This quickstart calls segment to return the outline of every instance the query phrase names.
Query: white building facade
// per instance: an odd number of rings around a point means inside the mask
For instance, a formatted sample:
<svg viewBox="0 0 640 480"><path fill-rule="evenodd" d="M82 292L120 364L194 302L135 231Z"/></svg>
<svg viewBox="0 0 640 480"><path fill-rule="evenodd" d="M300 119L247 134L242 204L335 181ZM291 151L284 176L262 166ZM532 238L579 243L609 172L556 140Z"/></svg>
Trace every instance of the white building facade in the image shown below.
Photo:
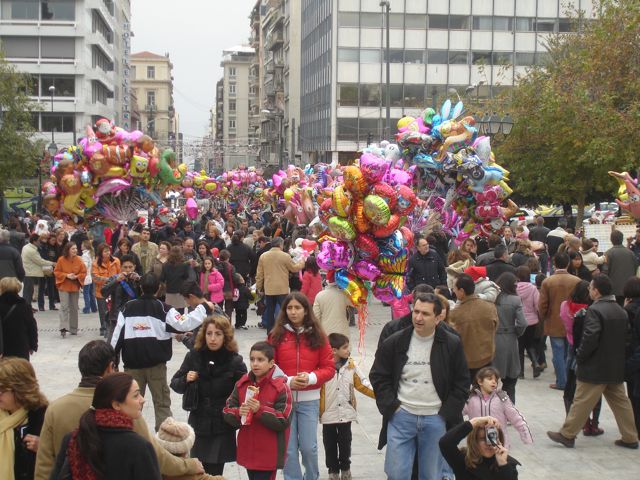
<svg viewBox="0 0 640 480"><path fill-rule="evenodd" d="M390 0L389 39L391 130L393 134L398 119L406 115L416 115L427 106L439 106L443 100L457 94L480 102L513 85L518 74L525 74L527 67L544 61L546 39L551 35L572 31L574 23L567 15L566 5L585 11L588 17L593 17L592 0ZM383 139L386 113L386 14L379 0L302 0L301 122L300 139L304 162L330 161L334 158L346 163L355 153L366 146L369 134L374 142Z"/></svg>
<svg viewBox="0 0 640 480"><path fill-rule="evenodd" d="M112 119L120 126L127 121L125 114L131 109L126 87L125 76L127 72L127 35L130 31L130 0L0 0L0 39L5 58L20 71L30 74L33 80L29 93L33 100L41 104L44 110L34 115L33 122L42 137L49 139L53 129L58 146L69 145L84 134L86 125L92 125L100 117Z"/></svg>

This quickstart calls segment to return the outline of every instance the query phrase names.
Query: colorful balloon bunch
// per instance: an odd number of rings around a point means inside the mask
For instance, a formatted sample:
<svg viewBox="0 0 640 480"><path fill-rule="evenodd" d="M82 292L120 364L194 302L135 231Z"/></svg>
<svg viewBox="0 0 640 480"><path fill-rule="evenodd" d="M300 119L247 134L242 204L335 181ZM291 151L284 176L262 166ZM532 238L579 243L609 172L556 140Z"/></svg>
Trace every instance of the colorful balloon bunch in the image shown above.
<svg viewBox="0 0 640 480"><path fill-rule="evenodd" d="M276 209L280 206L284 209L284 216L290 222L296 225L308 225L315 219L317 207L314 202L315 188L313 170L300 168L290 164L285 171L281 170L273 175L270 184L271 188L267 192L267 197Z"/></svg>
<svg viewBox="0 0 640 480"><path fill-rule="evenodd" d="M90 213L115 221L125 221L136 217L137 209L144 199L156 203L161 203L161 193L170 188L179 188L187 173L187 165L177 163L175 154L170 148L160 152L151 138L140 131L129 132L115 125L107 119L101 119L96 122L95 129L87 127L86 134L77 145L66 148L55 155L51 171L51 180L43 185L44 205L51 215L62 217L83 217ZM113 199L122 196L128 201L122 202Z"/></svg>
<svg viewBox="0 0 640 480"><path fill-rule="evenodd" d="M408 250L413 245L413 235L410 229L403 226L408 214L415 209L417 198L411 187L413 180L413 168L405 170L403 164L390 144L385 143L380 149L365 151L355 165L344 167L341 180L335 183L330 197L323 199L319 209L319 217L331 234L323 238L317 260L319 267L333 273L336 283L347 294L354 306L366 305L369 290L380 300L388 302L403 295L405 274Z"/></svg>
<svg viewBox="0 0 640 480"><path fill-rule="evenodd" d="M480 234L485 235L501 229L507 219L516 212L518 207L508 199L513 190L507 185L509 172L496 163L489 137L479 136L473 116L463 116L463 105L460 101L452 108L451 100L446 100L437 114L433 108L426 108L418 118L404 117L399 121L396 140L404 158L418 168L420 173L419 190L423 198L430 200L414 214L426 219L425 207L437 213L443 220L449 233L456 233L456 242L461 242L469 236ZM420 226L420 221L412 223ZM457 215L452 217L451 211Z"/></svg>
<svg viewBox="0 0 640 480"><path fill-rule="evenodd" d="M640 191L637 186L638 180L632 178L628 172L619 173L612 171L608 171L609 175L613 176L618 181L619 185L616 202L622 209L626 211L636 220L640 220Z"/></svg>

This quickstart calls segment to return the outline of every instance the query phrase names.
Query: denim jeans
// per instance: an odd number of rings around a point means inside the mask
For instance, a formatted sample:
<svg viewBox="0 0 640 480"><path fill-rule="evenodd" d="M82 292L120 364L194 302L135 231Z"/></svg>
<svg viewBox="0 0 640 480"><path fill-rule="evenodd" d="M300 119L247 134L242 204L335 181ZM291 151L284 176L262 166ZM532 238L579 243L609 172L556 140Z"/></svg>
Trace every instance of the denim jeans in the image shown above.
<svg viewBox="0 0 640 480"><path fill-rule="evenodd" d="M93 313L97 312L97 308L96 299L94 291L94 285L93 283L83 286L83 292L84 304L83 313L93 312Z"/></svg>
<svg viewBox="0 0 640 480"><path fill-rule="evenodd" d="M389 421L387 435L387 443L384 470L390 480L405 480L411 478L413 461L416 450L418 451L418 480L441 480L445 464L444 459L441 455L438 442L445 433L446 428L444 419L438 415L422 416L414 415L400 408Z"/></svg>
<svg viewBox="0 0 640 480"><path fill-rule="evenodd" d="M566 360L568 347L568 343L565 337L549 337L552 351L553 359L552 359L556 377L556 384L559 388L564 389L566 382Z"/></svg>
<svg viewBox="0 0 640 480"><path fill-rule="evenodd" d="M268 334L270 332L274 325L282 303L286 295L265 295L265 317L262 319Z"/></svg>
<svg viewBox="0 0 640 480"><path fill-rule="evenodd" d="M286 461L283 472L285 480L319 480L319 475L317 433L319 413L319 400L313 400L309 401L294 402L292 412L290 419L290 435L287 450ZM302 463L305 469L304 476L302 473L299 459L300 453L302 457Z"/></svg>

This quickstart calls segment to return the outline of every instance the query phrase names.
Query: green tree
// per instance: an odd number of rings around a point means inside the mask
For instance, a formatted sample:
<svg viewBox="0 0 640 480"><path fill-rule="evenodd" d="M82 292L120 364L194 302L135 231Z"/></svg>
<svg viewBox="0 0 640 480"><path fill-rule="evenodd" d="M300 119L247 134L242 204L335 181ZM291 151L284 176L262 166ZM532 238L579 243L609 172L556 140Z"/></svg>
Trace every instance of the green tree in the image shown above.
<svg viewBox="0 0 640 480"><path fill-rule="evenodd" d="M17 181L26 177L33 177L36 173L39 159L43 153L40 143L33 141L34 130L31 120L32 112L39 110L38 104L31 102L27 94L30 79L28 75L17 72L0 54L0 195L9 186L15 185Z"/></svg>
<svg viewBox="0 0 640 480"><path fill-rule="evenodd" d="M612 197L618 185L606 172L610 170L628 170L633 168L640 152L640 33L640 2L636 0L603 0L598 3L598 19L590 20L578 15L576 33L553 36L548 40L548 59L543 66L534 66L517 83L511 94L509 108L514 118L513 130L496 149L498 158L512 173L511 178L520 198L535 202L544 200L556 203L577 204L579 208L577 224L581 224L585 202L603 198L603 194Z"/></svg>

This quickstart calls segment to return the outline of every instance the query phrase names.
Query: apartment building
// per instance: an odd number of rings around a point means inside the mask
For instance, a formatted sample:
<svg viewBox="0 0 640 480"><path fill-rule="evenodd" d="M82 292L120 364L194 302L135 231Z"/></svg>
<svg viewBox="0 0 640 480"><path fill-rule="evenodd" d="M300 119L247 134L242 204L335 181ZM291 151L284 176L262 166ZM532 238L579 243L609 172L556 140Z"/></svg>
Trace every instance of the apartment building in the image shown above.
<svg viewBox="0 0 640 480"><path fill-rule="evenodd" d="M170 147L178 151L177 139L179 130L178 117L175 111L173 95L173 66L168 53L162 55L146 51L131 54L131 70L130 74L131 82L131 88L135 93L139 108L140 122L137 127L149 135L162 147Z"/></svg>
<svg viewBox="0 0 640 480"><path fill-rule="evenodd" d="M545 54L545 40L551 35L573 31L574 23L567 15L567 6L578 8L593 16L592 0L457 0L453 1L429 0L418 1L410 0L302 0L301 107L300 142L303 163L337 160L345 162L353 158L357 151L365 147L370 134L375 141L383 139L386 113L386 62L390 63L389 85L392 133L398 120L405 115L416 115L427 106L439 106L445 98L472 98L478 103L513 85L518 75L526 73L527 67L543 62ZM386 16L385 2L389 4L389 51L386 50Z"/></svg>
<svg viewBox="0 0 640 480"><path fill-rule="evenodd" d="M119 125L125 124L131 114L131 105L126 88L128 41L130 34L130 0L0 0L0 42L4 57L20 71L31 75L32 81L29 92L32 100L42 105L42 111L34 114L32 123L42 138L49 139L53 130L58 146L73 144L85 131L85 126L94 124L99 117L111 118Z"/></svg>

